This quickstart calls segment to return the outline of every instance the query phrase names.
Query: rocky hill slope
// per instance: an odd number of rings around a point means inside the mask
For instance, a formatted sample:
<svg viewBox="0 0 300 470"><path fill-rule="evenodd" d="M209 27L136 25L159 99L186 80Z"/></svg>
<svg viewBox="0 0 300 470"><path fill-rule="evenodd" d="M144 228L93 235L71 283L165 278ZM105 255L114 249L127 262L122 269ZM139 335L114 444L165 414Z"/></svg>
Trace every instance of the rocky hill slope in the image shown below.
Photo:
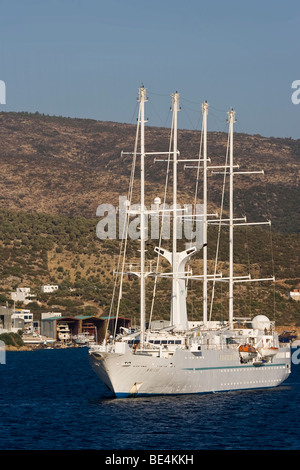
<svg viewBox="0 0 300 470"><path fill-rule="evenodd" d="M132 157L128 155L121 156L121 151L133 152L136 129L134 125L79 119L63 118L23 113L0 113L0 171L1 184L0 207L52 214L95 216L97 205L109 202L117 206L119 194L126 197ZM255 219L259 216L272 219L275 228L284 232L296 232L300 230L299 204L299 178L300 140L261 137L257 135L235 134L235 159L241 170L265 170L265 175L239 176L235 178L236 213L240 214L246 212L250 218ZM165 163L154 163L153 157L147 157L147 186L148 204L152 203L154 196L162 196L165 179ZM182 159L198 157L200 136L198 131L180 130L178 144ZM168 151L170 129L147 127L146 132L146 151ZM212 131L208 137L208 152L213 164L224 164L226 151L227 135ZM179 200L185 203L188 195L194 195L196 170L179 171L179 192L182 196ZM219 206L222 176L212 175L209 179L209 197L212 203Z"/></svg>
<svg viewBox="0 0 300 470"><path fill-rule="evenodd" d="M42 306L35 304L30 307L37 313L54 305L67 313L108 313L110 305L113 271L118 253L117 241L99 241L96 236L96 210L99 204L108 203L118 206L118 198L127 194L132 159L130 155L121 155L122 150L133 152L136 129L133 125L21 113L0 113L0 175L1 183L0 206L0 277L1 283L0 304L9 300L11 290L18 286L31 286ZM276 275L276 288L267 284L259 294L258 284L241 286L235 306L239 315L252 315L263 311L272 317L275 300L278 306L277 319L282 324L299 322L299 305L287 299L287 292L300 282L299 263L299 174L300 140L284 139L235 134L235 158L241 170L265 170L265 175L236 176L235 215L245 214L253 221L272 218L272 254L270 250L270 228L255 228L247 235L241 228L241 238L236 244L235 270L240 273L251 272L253 276ZM147 157L147 205L153 202L155 196L163 197L166 163L154 162L153 157ZM138 318L138 281L126 279L120 314ZM200 135L196 131L180 130L178 142L181 159L198 157ZM168 151L169 145L170 129L146 127L146 146L148 151ZM223 164L226 153L227 134L210 132L208 136L208 152L214 165ZM179 173L179 200L182 204L191 202L194 196L196 170L186 169ZM209 198L213 209L217 210L220 204L223 176L211 174L209 178ZM201 285L194 282L190 287L188 308L195 320L201 314ZM227 294L224 287L219 285L216 292L216 312L219 318L227 318ZM59 283L61 290L50 296L40 294L40 284ZM227 268L228 251L225 239L221 247L220 266L225 274ZM169 280L162 280L158 288L163 300L169 299ZM168 316L169 303L164 301L156 304L155 313ZM149 241L147 257L153 260L154 241ZM201 267L201 255L192 262L196 273ZM146 302L151 302L151 280ZM214 250L209 252L209 263L214 260ZM130 255L134 255L133 241L129 245ZM135 189L135 202L139 202L137 185ZM216 239L217 234L212 230L211 236Z"/></svg>

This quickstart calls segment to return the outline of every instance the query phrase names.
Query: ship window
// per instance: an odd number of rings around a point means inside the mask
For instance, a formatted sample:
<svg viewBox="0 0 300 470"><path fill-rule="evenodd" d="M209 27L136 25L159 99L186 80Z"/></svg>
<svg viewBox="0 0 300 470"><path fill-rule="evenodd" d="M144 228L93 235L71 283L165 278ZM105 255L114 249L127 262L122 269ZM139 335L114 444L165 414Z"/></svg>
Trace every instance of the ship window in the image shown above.
<svg viewBox="0 0 300 470"><path fill-rule="evenodd" d="M174 340L170 340L169 339L168 344L174 344Z"/></svg>
<svg viewBox="0 0 300 470"><path fill-rule="evenodd" d="M175 344L181 344L181 340L175 340Z"/></svg>
<svg viewBox="0 0 300 470"><path fill-rule="evenodd" d="M167 344L167 340L163 340L162 339L161 344Z"/></svg>
<svg viewBox="0 0 300 470"><path fill-rule="evenodd" d="M226 344L237 344L237 341L236 341L231 337L227 338L226 339Z"/></svg>

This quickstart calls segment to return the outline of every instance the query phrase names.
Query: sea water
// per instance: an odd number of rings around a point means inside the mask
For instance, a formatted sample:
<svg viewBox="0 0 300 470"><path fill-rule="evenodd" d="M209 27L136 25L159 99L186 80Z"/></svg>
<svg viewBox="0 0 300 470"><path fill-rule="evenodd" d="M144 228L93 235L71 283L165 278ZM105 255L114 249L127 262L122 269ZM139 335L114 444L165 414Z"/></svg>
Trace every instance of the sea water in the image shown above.
<svg viewBox="0 0 300 470"><path fill-rule="evenodd" d="M137 450L183 450L187 451L206 450L285 450L300 449L300 365L292 363L292 373L286 382L276 388L180 396L115 399L97 377L89 365L87 348L72 348L29 351L6 352L5 364L0 364L1 391L0 396L0 450Z"/></svg>

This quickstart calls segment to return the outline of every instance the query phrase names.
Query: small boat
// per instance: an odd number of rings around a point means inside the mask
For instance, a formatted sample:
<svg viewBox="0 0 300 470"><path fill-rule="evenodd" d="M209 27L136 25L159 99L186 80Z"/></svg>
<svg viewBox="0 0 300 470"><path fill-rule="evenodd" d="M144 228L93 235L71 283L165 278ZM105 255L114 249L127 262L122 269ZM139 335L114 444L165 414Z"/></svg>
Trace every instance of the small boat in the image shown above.
<svg viewBox="0 0 300 470"><path fill-rule="evenodd" d="M253 366L255 367L259 367L263 366L266 362L264 359L260 359L258 360L254 360L253 362Z"/></svg>
<svg viewBox="0 0 300 470"><path fill-rule="evenodd" d="M62 323L57 326L57 335L59 340L62 341L69 341L71 336L69 326L68 327L67 323Z"/></svg>
<svg viewBox="0 0 300 470"><path fill-rule="evenodd" d="M239 353L243 361L249 361L256 357L257 355L257 351L252 344L241 344L239 348Z"/></svg>
<svg viewBox="0 0 300 470"><path fill-rule="evenodd" d="M88 332L84 333L81 333L77 335L72 337L72 338L76 345L81 346L87 346L91 340L92 341L95 338L88 334Z"/></svg>
<svg viewBox="0 0 300 470"><path fill-rule="evenodd" d="M276 355L278 351L278 348L276 347L262 347L257 349L260 355L264 358L268 358L272 357Z"/></svg>

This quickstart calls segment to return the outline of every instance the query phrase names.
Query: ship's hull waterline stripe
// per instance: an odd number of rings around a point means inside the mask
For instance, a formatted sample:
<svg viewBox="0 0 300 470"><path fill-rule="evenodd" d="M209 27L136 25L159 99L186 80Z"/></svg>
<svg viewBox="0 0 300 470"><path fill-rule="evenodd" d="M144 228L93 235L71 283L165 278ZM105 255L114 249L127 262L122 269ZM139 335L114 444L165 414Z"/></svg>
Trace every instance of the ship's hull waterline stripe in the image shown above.
<svg viewBox="0 0 300 470"><path fill-rule="evenodd" d="M256 366L252 364L252 365L237 366L215 367L192 368L182 368L182 370L198 371L203 370L218 370L223 369L225 370L232 369L251 368L256 367L254 368L261 367L272 367L281 366L285 366L288 364L282 363L278 364L257 364Z"/></svg>

